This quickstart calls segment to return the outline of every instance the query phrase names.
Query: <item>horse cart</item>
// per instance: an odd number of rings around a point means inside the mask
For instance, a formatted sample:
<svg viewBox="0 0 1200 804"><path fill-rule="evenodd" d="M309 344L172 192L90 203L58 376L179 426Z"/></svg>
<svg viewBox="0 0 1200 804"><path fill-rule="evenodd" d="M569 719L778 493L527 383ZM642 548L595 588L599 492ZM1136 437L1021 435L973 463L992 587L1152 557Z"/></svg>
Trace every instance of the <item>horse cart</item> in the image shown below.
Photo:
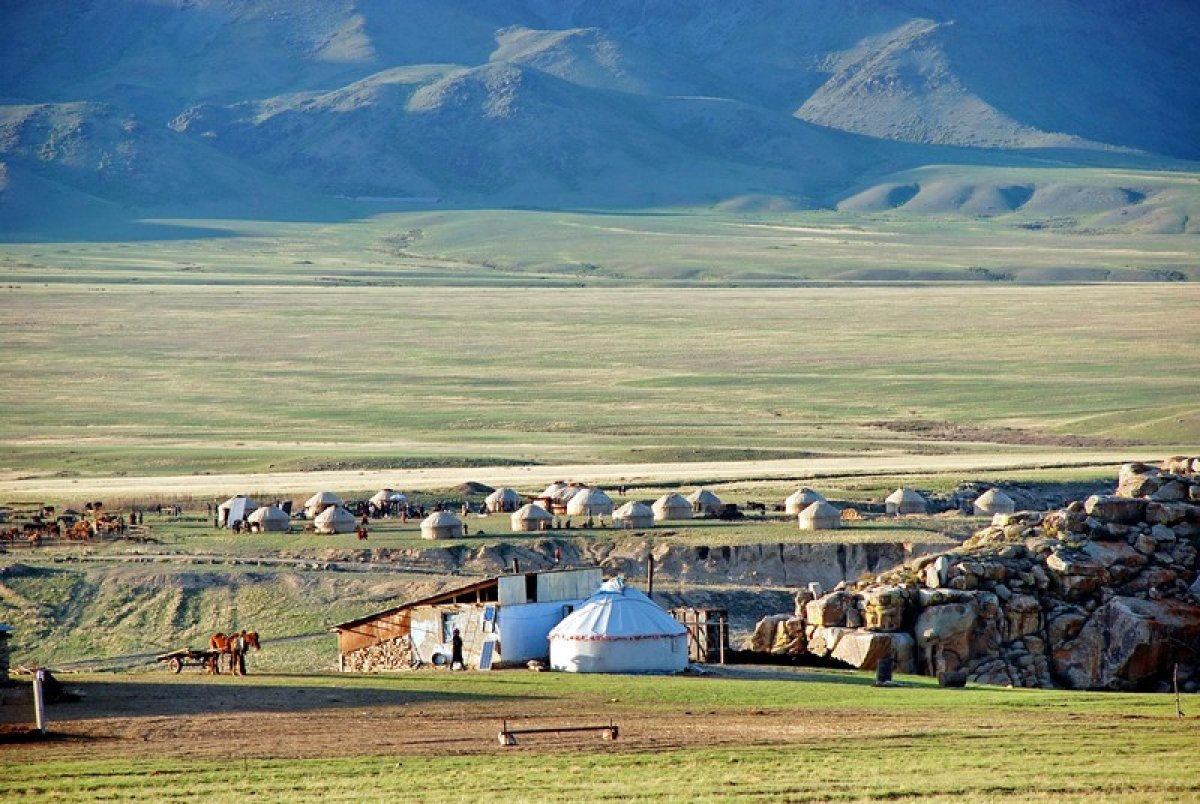
<svg viewBox="0 0 1200 804"><path fill-rule="evenodd" d="M181 672L186 666L195 666L211 671L221 655L220 651L212 650L199 650L191 648L185 648L156 656L156 661L166 663L169 670L177 674Z"/></svg>

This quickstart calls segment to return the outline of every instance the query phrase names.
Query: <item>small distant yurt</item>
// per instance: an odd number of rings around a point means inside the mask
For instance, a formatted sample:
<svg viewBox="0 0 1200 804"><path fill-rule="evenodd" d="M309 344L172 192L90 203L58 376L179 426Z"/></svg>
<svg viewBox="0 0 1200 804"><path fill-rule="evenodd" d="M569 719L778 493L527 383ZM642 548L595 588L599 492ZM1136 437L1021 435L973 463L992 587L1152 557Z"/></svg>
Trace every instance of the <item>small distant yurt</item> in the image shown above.
<svg viewBox="0 0 1200 804"><path fill-rule="evenodd" d="M801 530L824 530L841 528L841 511L822 499L813 503L803 509L797 516L798 525Z"/></svg>
<svg viewBox="0 0 1200 804"><path fill-rule="evenodd" d="M559 493L568 487L566 483L562 481L555 481L546 487L541 494L540 497L548 499L556 499Z"/></svg>
<svg viewBox="0 0 1200 804"><path fill-rule="evenodd" d="M283 532L288 530L290 526L290 516L281 509L275 506L265 506L257 509L247 517L247 522L258 526L259 530L269 532Z"/></svg>
<svg viewBox="0 0 1200 804"><path fill-rule="evenodd" d="M613 514L613 503L611 499L605 492L598 488L585 488L571 496L566 505L566 514L573 516L606 516Z"/></svg>
<svg viewBox="0 0 1200 804"><path fill-rule="evenodd" d="M974 514L980 516L991 516L998 513L1003 514L1015 513L1016 505L1014 500L998 488L991 488L974 501Z"/></svg>
<svg viewBox="0 0 1200 804"><path fill-rule="evenodd" d="M819 502L826 502L824 496L812 489L804 487L799 489L791 495L785 499L785 512L790 515L797 515L814 503Z"/></svg>
<svg viewBox="0 0 1200 804"><path fill-rule="evenodd" d="M694 513L703 514L717 514L721 512L722 507L722 503L719 497L712 492L704 488L700 488L686 498L691 503Z"/></svg>
<svg viewBox="0 0 1200 804"><path fill-rule="evenodd" d="M554 519L553 515L542 507L532 504L526 504L511 514L510 518L512 532L526 532L546 530L550 528Z"/></svg>
<svg viewBox="0 0 1200 804"><path fill-rule="evenodd" d="M921 494L909 488L903 487L898 489L886 498L885 503L886 513L890 515L905 514L923 514L927 512L927 502Z"/></svg>
<svg viewBox="0 0 1200 804"><path fill-rule="evenodd" d="M491 513L513 513L523 505L524 497L512 488L504 487L494 491L485 498L485 509Z"/></svg>
<svg viewBox="0 0 1200 804"><path fill-rule="evenodd" d="M369 503L373 504L379 509L386 509L391 502L391 496L395 493L393 489L386 488L380 490L369 499Z"/></svg>
<svg viewBox="0 0 1200 804"><path fill-rule="evenodd" d="M634 529L639 528L649 528L653 527L655 516L651 507L636 501L630 501L616 510L612 516L614 527Z"/></svg>
<svg viewBox="0 0 1200 804"><path fill-rule="evenodd" d="M662 521L691 519L693 514L692 504L681 495L674 493L664 495L654 502L651 507L655 520Z"/></svg>
<svg viewBox="0 0 1200 804"><path fill-rule="evenodd" d="M259 507L257 502L244 495L236 495L218 506L218 526L225 528L232 528L235 523L245 521L250 514Z"/></svg>
<svg viewBox="0 0 1200 804"><path fill-rule="evenodd" d="M596 673L666 673L683 671L688 662L687 630L640 591L625 585L622 579L616 578L602 584L601 588L549 632L551 668L558 671Z"/></svg>
<svg viewBox="0 0 1200 804"><path fill-rule="evenodd" d="M439 511L432 514L420 523L421 537L425 539L443 539L458 538L463 536L463 523L456 515L443 511Z"/></svg>
<svg viewBox="0 0 1200 804"><path fill-rule="evenodd" d="M306 515L310 518L314 518L319 514L330 507L342 506L344 504L339 496L329 491L323 491L315 494L306 500L304 504Z"/></svg>
<svg viewBox="0 0 1200 804"><path fill-rule="evenodd" d="M335 505L326 508L314 518L313 523L317 533L326 534L333 534L350 533L356 531L357 521L354 515L341 505Z"/></svg>

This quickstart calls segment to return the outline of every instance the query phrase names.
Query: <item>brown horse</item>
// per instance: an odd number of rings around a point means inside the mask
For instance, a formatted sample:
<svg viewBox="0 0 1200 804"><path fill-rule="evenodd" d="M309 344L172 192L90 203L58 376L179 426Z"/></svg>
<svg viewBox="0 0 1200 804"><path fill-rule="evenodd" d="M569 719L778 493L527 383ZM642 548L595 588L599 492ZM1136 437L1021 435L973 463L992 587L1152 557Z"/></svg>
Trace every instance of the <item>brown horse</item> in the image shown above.
<svg viewBox="0 0 1200 804"><path fill-rule="evenodd" d="M228 634L218 633L211 635L208 648L218 654L212 661L209 668L211 673L220 674L220 657L226 654L230 655L230 671L235 675L246 675L244 656L251 646L256 650L261 650L258 633L243 631Z"/></svg>

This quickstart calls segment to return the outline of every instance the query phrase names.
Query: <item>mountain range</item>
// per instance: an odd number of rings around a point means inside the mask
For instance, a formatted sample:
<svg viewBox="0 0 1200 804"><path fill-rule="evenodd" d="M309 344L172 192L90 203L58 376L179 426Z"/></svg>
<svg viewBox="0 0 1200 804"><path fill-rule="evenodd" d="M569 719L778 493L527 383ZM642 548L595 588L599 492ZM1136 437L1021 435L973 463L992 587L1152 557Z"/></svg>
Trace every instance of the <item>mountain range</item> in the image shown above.
<svg viewBox="0 0 1200 804"><path fill-rule="evenodd" d="M462 206L639 207L718 205L996 214L1062 195L1103 212L1154 204L1156 231L1200 231L1194 203L1140 188L965 184L935 192L897 177L926 165L1025 167L1077 165L1194 171L1200 156L1200 4L1179 0L1151 4L1120 0L490 0L8 0L0 15L0 228L34 231L72 222L140 215L282 216L331 214L353 200L430 201Z"/></svg>

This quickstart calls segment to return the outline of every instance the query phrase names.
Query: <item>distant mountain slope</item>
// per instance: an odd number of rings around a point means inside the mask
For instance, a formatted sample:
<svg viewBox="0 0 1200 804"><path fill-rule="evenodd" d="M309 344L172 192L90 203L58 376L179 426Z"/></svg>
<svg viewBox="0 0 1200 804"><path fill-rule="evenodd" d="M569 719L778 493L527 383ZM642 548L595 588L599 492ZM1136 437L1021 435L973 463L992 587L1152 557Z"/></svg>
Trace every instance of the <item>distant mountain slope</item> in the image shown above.
<svg viewBox="0 0 1200 804"><path fill-rule="evenodd" d="M141 0L14 0L0 7L0 159L9 171L0 206L21 196L23 221L55 216L66 192L144 212L199 204L243 208L249 202L282 214L306 194L439 198L453 203L552 206L582 203L627 206L661 203L808 206L828 205L897 171L946 162L1012 166L1050 158L1059 164L1173 167L1200 157L1200 4L1173 1L1147 6L1128 0L1008 0L1004 3L927 0L693 0L687 3L616 0ZM954 206L987 215L1012 205L1008 195L986 192ZM925 198L905 199L909 211L944 206L926 190ZM0 208L0 224L18 214Z"/></svg>

